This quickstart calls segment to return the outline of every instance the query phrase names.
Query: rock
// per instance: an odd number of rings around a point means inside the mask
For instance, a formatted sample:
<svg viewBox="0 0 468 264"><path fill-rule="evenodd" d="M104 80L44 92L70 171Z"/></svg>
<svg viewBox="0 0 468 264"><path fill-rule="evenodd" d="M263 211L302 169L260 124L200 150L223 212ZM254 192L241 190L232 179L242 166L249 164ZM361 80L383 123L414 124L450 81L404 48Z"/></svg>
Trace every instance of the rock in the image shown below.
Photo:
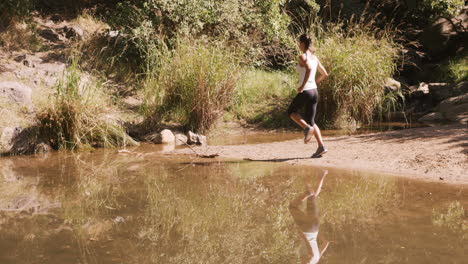
<svg viewBox="0 0 468 264"><path fill-rule="evenodd" d="M184 145L189 143L187 143L188 141L188 137L186 135L180 134L175 134L175 141L176 145Z"/></svg>
<svg viewBox="0 0 468 264"><path fill-rule="evenodd" d="M121 216L118 216L114 218L113 221L115 223L123 223L125 222L125 218Z"/></svg>
<svg viewBox="0 0 468 264"><path fill-rule="evenodd" d="M466 40L467 35L466 28L468 28L468 8L465 7L458 16L451 18L440 18L431 25L425 28L420 37L420 41L425 48L435 55L443 55L447 53L452 53L459 49L457 48L466 46L467 38Z"/></svg>
<svg viewBox="0 0 468 264"><path fill-rule="evenodd" d="M0 96L4 96L17 103L22 103L27 105L31 105L32 103L31 97L32 95L32 89L18 82L0 82Z"/></svg>
<svg viewBox="0 0 468 264"><path fill-rule="evenodd" d="M48 40L54 42L60 41L60 36L55 30L51 29L44 29L39 32L39 35Z"/></svg>
<svg viewBox="0 0 468 264"><path fill-rule="evenodd" d="M447 119L451 121L456 122L463 124L468 124L468 93L458 96L449 98L444 100L438 105L437 110Z"/></svg>
<svg viewBox="0 0 468 264"><path fill-rule="evenodd" d="M173 133L169 130L167 129L165 129L159 133L152 134L145 137L146 140L157 144L175 144L175 137Z"/></svg>
<svg viewBox="0 0 468 264"><path fill-rule="evenodd" d="M31 59L27 58L28 59L23 60L23 64L27 67L35 68L35 64Z"/></svg>
<svg viewBox="0 0 468 264"><path fill-rule="evenodd" d="M5 153L10 152L13 146L13 139L18 135L21 130L21 128L7 127L2 128L4 129L0 129L0 153Z"/></svg>
<svg viewBox="0 0 468 264"><path fill-rule="evenodd" d="M432 112L418 119L419 122L424 123L430 123L428 124L435 123L440 123L446 121L447 121L441 113L437 112Z"/></svg>
<svg viewBox="0 0 468 264"><path fill-rule="evenodd" d="M201 135L194 133L190 131L187 134L187 143L191 145L193 144L200 145L207 145L207 143L206 136Z"/></svg>
<svg viewBox="0 0 468 264"><path fill-rule="evenodd" d="M429 85L423 82L418 85L410 86L409 89L410 93L410 97L414 98L418 98L423 97L428 94L429 94Z"/></svg>
<svg viewBox="0 0 468 264"><path fill-rule="evenodd" d="M17 62L21 62L26 59L26 55L24 54L22 55L20 55L14 58L15 61Z"/></svg>
<svg viewBox="0 0 468 264"><path fill-rule="evenodd" d="M429 83L428 85L431 96L435 102L440 102L448 98L458 96L463 94L468 93L468 82L463 82L456 85L455 84L443 83Z"/></svg>
<svg viewBox="0 0 468 264"><path fill-rule="evenodd" d="M387 79L384 85L384 89L389 92L395 92L400 90L401 88L401 83L398 81L392 78L387 78Z"/></svg>
<svg viewBox="0 0 468 264"><path fill-rule="evenodd" d="M39 142L34 148L34 153L37 154L42 154L49 153L51 150L51 146L43 142Z"/></svg>
<svg viewBox="0 0 468 264"><path fill-rule="evenodd" d="M84 35L84 33L82 29L78 27L74 26L66 26L62 28L62 29L65 34L65 37L68 39L78 40L82 40Z"/></svg>
<svg viewBox="0 0 468 264"><path fill-rule="evenodd" d="M164 129L164 130L160 132L160 143L165 144L174 144L175 142L175 137L173 133L168 129Z"/></svg>

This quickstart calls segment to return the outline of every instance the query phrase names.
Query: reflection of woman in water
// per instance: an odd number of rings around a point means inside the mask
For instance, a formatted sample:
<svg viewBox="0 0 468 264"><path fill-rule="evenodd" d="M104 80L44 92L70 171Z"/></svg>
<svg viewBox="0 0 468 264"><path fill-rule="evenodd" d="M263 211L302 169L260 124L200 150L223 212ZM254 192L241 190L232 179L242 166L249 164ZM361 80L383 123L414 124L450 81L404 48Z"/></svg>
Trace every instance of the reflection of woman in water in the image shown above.
<svg viewBox="0 0 468 264"><path fill-rule="evenodd" d="M295 222L301 231L301 236L306 242L308 255L303 264L313 264L318 263L321 257L326 250L329 244L328 241L320 253L317 242L317 237L320 225L319 220L318 211L316 205L316 200L321 190L324 179L328 172L329 171L325 171L321 178L316 190L312 190L308 184L306 187L306 191L291 202L289 208ZM299 207L305 199L307 205L305 213L299 209Z"/></svg>

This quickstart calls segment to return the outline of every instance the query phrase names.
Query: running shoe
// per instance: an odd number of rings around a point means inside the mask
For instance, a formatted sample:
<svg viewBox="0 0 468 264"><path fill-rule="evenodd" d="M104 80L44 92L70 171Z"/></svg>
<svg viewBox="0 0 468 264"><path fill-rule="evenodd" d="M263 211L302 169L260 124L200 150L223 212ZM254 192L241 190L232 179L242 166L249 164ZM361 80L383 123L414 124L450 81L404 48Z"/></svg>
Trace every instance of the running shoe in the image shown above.
<svg viewBox="0 0 468 264"><path fill-rule="evenodd" d="M311 141L312 135L312 127L308 126L305 128L304 129L304 144L306 144Z"/></svg>
<svg viewBox="0 0 468 264"><path fill-rule="evenodd" d="M316 151L311 157L314 158L319 158L328 151L325 146L319 146Z"/></svg>

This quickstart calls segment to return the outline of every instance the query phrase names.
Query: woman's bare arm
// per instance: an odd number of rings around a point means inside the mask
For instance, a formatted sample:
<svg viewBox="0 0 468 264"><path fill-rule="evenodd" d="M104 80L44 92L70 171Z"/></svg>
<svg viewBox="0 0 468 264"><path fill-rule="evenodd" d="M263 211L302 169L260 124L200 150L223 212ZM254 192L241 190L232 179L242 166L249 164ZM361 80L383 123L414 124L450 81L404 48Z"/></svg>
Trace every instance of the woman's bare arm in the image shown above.
<svg viewBox="0 0 468 264"><path fill-rule="evenodd" d="M318 61L318 68L317 68L320 74L316 79L316 83L317 85L326 78L327 78L329 74L328 73L321 63L322 62Z"/></svg>

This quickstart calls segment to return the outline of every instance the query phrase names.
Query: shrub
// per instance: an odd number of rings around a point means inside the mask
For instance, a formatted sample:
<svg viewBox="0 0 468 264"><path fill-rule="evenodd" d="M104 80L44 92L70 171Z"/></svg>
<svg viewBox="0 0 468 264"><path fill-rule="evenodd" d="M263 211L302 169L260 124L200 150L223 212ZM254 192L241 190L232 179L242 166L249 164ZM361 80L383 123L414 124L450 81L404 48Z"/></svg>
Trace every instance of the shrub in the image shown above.
<svg viewBox="0 0 468 264"><path fill-rule="evenodd" d="M434 82L443 82L456 83L464 81L468 81L468 59L465 52L452 58L450 58L442 63L440 63L437 71L432 74L429 81Z"/></svg>
<svg viewBox="0 0 468 264"><path fill-rule="evenodd" d="M226 48L225 43L209 43L201 41L180 41L174 51L165 53L165 57L161 57L159 69L152 68L158 73L150 73L145 83L146 113L148 119L158 121L162 118L171 119L171 121L178 121L188 129L203 132L209 130L218 118L222 116L224 109L231 101L236 83L239 77L240 69L235 53Z"/></svg>
<svg viewBox="0 0 468 264"><path fill-rule="evenodd" d="M225 41L238 49L242 48L247 55L248 62L262 65L266 63L265 59L285 61L290 54L287 47L284 43L288 35L287 27L289 23L289 17L282 11L281 6L284 0L263 0L259 1L241 0L206 1L201 0L191 1L145 0L147 1L123 1L117 4L116 9L111 9L107 16L107 21L112 27L128 35L129 43L143 39L143 43L149 43L143 35L135 34L142 30L151 29L154 36L164 35L169 40L173 40L179 36L195 38L208 37L216 40ZM127 49L123 53L125 57L133 58L131 49ZM144 53L137 53L141 62L145 60Z"/></svg>
<svg viewBox="0 0 468 264"><path fill-rule="evenodd" d="M318 116L322 124L330 124L336 127L346 126L346 123L352 123L356 122L368 123L372 121L376 114L382 114L393 110L397 106L390 102L398 102L395 98L396 94L385 94L383 84L387 78L392 76L395 70L395 61L397 53L397 49L390 36L386 35L377 38L369 30L356 28L345 33L338 27L330 27L321 38L315 41L318 48L318 57L329 73L329 77L322 82L319 86L320 99Z"/></svg>
<svg viewBox="0 0 468 264"><path fill-rule="evenodd" d="M0 4L0 31L1 31L10 25L11 21L17 18L21 18L29 16L34 7L34 0L2 0Z"/></svg>
<svg viewBox="0 0 468 264"><path fill-rule="evenodd" d="M36 26L34 23L29 23L12 21L9 26L7 26L4 32L0 32L0 45L6 50L11 51L15 51L23 49L29 50L34 52L39 51L43 48L43 44L39 37L37 33Z"/></svg>
<svg viewBox="0 0 468 264"><path fill-rule="evenodd" d="M37 117L39 121L39 136L50 143L53 148L57 149L61 148L70 149L82 148L87 146L100 147L107 147L125 145L133 145L137 143L127 135L123 127L110 115L110 103L108 97L99 85L94 85L85 82L78 68L77 60L74 60L70 67L64 72L64 76L56 85L57 90L54 100L51 105L38 113Z"/></svg>
<svg viewBox="0 0 468 264"><path fill-rule="evenodd" d="M249 123L257 123L266 127L285 127L292 123L286 113L287 106L296 94L295 88L296 78L294 75L288 72L272 72L256 69L252 69L243 74L236 88L234 100L232 104L229 108L229 112L233 114L236 119L247 121Z"/></svg>

